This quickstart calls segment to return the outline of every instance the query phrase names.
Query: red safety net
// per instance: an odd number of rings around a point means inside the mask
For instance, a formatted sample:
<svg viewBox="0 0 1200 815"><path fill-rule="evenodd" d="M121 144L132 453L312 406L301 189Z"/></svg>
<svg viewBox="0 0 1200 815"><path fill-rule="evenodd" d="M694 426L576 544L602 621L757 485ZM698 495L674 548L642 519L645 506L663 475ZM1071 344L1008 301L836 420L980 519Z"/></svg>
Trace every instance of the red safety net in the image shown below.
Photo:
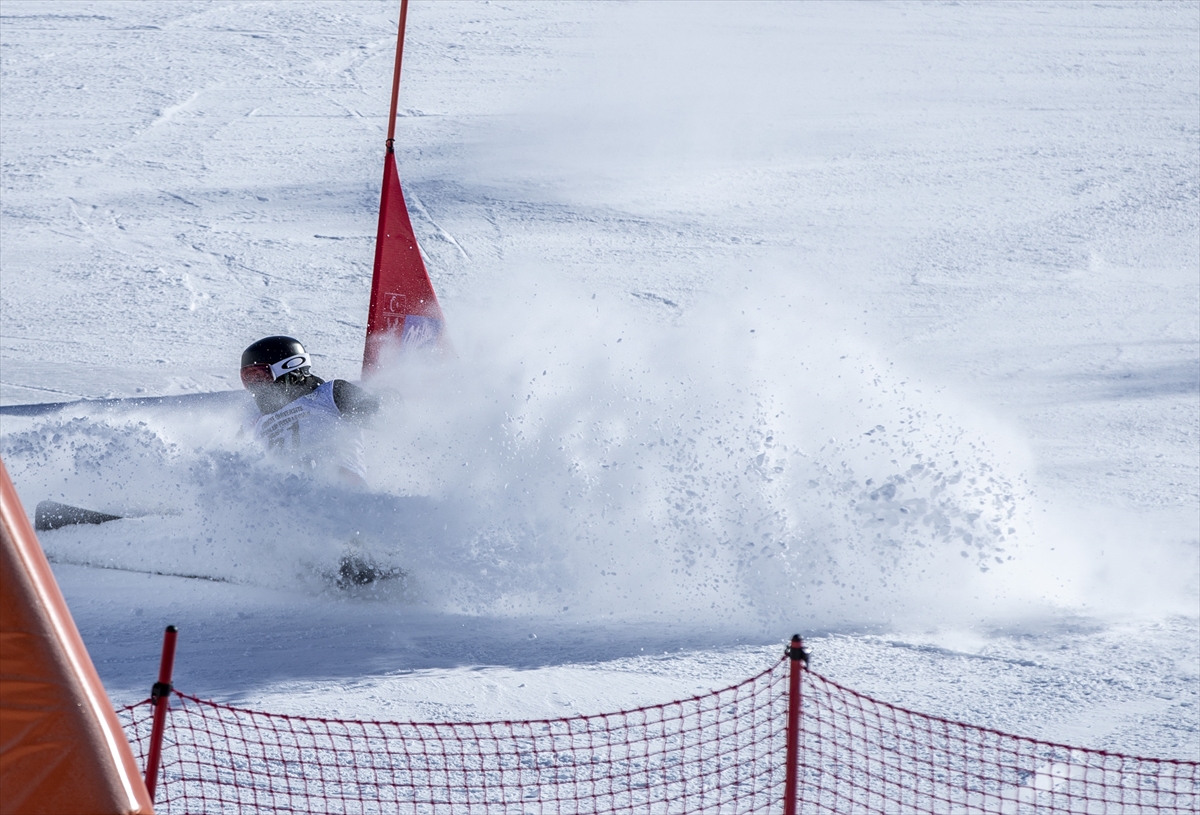
<svg viewBox="0 0 1200 815"><path fill-rule="evenodd" d="M159 813L277 812L466 814L699 813L1194 813L1200 810L1200 762L1140 758L1052 744L909 711L860 694L802 669L797 801L784 807L789 664L786 660L739 685L688 699L615 713L550 720L444 723L353 721L279 715L235 708L175 692L168 718L156 804ZM147 702L120 710L131 742L146 760L153 707Z"/></svg>
<svg viewBox="0 0 1200 815"><path fill-rule="evenodd" d="M1200 812L1200 762L1142 758L1066 746L1022 737L907 710L865 696L806 670L802 686L802 715L798 812L829 813L1001 813L1008 815L1044 813L1192 813Z"/></svg>
<svg viewBox="0 0 1200 815"><path fill-rule="evenodd" d="M255 811L334 813L468 813L769 812L781 801L784 767L780 759L786 723L786 671L769 670L734 687L690 699L609 714L548 720L471 723L412 723L349 721L285 716L238 709L176 693L168 719L155 811L180 813ZM152 707L145 704L127 709L128 732L136 750L147 751Z"/></svg>

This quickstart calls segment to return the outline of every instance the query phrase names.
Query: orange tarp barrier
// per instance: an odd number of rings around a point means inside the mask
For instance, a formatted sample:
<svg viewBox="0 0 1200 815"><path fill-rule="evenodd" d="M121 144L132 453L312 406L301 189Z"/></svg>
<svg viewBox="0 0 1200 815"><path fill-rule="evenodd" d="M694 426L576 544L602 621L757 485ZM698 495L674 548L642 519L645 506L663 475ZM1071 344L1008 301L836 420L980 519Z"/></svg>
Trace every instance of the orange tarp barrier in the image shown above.
<svg viewBox="0 0 1200 815"><path fill-rule="evenodd" d="M23 813L152 813L152 805L130 748L2 461L0 461L0 760L0 813Z"/></svg>

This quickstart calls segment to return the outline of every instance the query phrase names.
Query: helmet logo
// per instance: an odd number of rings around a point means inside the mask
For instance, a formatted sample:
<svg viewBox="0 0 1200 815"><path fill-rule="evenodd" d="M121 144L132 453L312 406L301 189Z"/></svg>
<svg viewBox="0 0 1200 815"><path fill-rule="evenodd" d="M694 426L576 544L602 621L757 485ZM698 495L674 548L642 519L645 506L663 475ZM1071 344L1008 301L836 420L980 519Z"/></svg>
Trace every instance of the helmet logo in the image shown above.
<svg viewBox="0 0 1200 815"><path fill-rule="evenodd" d="M298 354L270 365L270 369L273 376L276 379L289 372L311 365L308 354Z"/></svg>

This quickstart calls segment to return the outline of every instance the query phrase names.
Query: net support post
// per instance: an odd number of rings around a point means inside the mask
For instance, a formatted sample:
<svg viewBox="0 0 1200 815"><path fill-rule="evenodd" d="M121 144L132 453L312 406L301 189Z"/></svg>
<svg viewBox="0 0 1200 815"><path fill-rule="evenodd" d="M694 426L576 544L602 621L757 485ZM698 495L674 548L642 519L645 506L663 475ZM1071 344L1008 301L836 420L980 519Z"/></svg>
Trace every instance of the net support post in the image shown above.
<svg viewBox="0 0 1200 815"><path fill-rule="evenodd" d="M161 758L162 743L172 687L172 680L177 634L176 626L170 625L165 628L158 680L152 687L151 698L154 708L150 741L145 772L145 784L152 803L155 798L155 790Z"/></svg>
<svg viewBox="0 0 1200 815"><path fill-rule="evenodd" d="M788 696L788 714L786 735L785 776L784 804L783 809L784 815L796 815L798 800L798 783L800 736L801 690L801 675L802 667L807 665L808 655L803 649L801 636L794 635L785 654L790 661Z"/></svg>

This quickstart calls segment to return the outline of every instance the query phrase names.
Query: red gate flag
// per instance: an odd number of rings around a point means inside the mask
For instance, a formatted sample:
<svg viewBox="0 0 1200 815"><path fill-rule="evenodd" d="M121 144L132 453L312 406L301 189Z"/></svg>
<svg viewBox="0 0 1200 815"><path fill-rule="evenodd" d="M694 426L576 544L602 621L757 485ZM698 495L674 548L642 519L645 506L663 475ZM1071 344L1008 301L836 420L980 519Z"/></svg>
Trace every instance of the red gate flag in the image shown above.
<svg viewBox="0 0 1200 815"><path fill-rule="evenodd" d="M371 296L368 317L363 370L364 376L377 367L382 346L390 342L401 348L414 348L435 346L439 343L444 325L443 316L416 241L404 200L393 152L389 150L386 156Z"/></svg>
<svg viewBox="0 0 1200 815"><path fill-rule="evenodd" d="M415 237L405 203L398 175L393 146L407 7L407 0L402 0L401 5L386 149L384 173L363 367L364 377L378 367L382 348L388 344L401 349L439 346L441 342L444 320Z"/></svg>

